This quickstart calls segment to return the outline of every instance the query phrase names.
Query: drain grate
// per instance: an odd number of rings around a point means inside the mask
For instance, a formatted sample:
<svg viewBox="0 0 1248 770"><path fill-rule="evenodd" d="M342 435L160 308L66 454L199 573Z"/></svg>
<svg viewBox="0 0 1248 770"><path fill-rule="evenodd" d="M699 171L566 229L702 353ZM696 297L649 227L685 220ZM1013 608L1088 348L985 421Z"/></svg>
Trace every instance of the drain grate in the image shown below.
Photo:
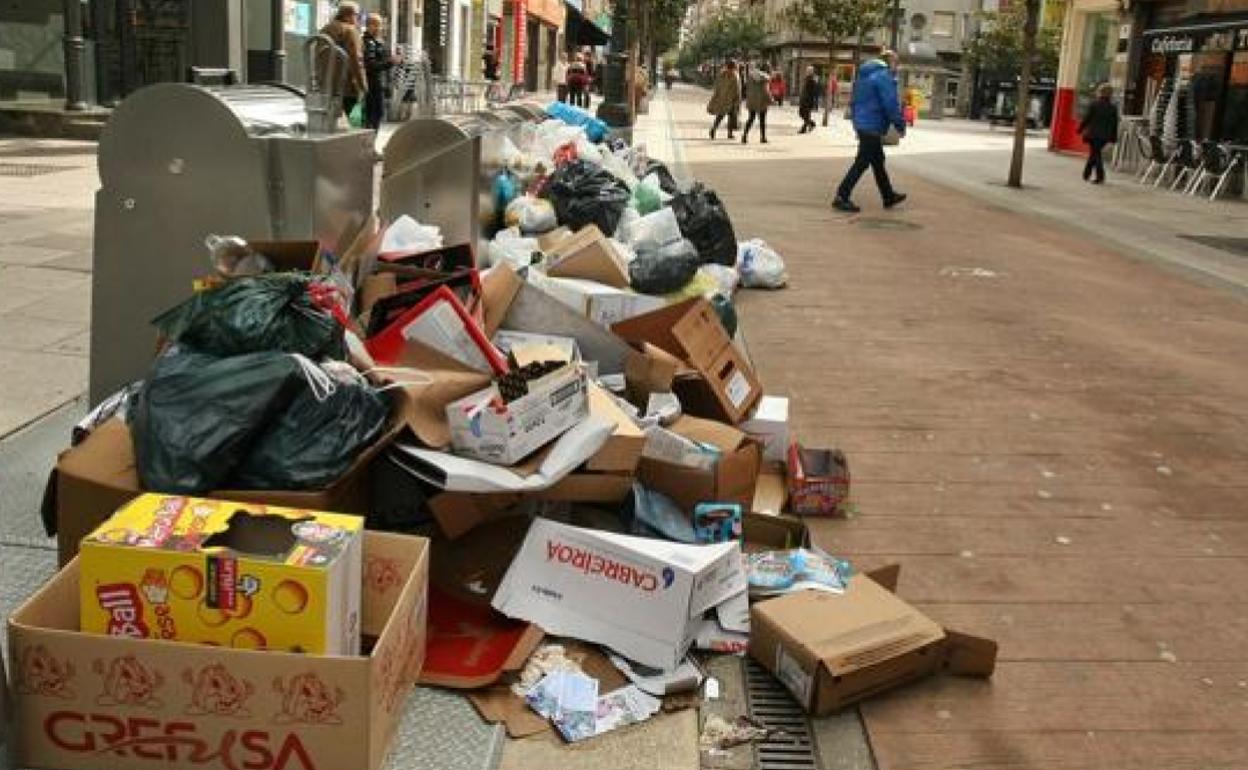
<svg viewBox="0 0 1248 770"><path fill-rule="evenodd" d="M779 681L752 659L747 658L744 666L746 698L749 715L761 725L775 731L769 738L755 744L758 770L821 770L810 725L805 713Z"/></svg>
<svg viewBox="0 0 1248 770"><path fill-rule="evenodd" d="M1248 238L1238 237L1206 236L1196 235L1181 235L1180 237L1211 248L1239 257L1248 257Z"/></svg>
<svg viewBox="0 0 1248 770"><path fill-rule="evenodd" d="M0 177L31 177L73 170L72 166L23 163L0 162Z"/></svg>

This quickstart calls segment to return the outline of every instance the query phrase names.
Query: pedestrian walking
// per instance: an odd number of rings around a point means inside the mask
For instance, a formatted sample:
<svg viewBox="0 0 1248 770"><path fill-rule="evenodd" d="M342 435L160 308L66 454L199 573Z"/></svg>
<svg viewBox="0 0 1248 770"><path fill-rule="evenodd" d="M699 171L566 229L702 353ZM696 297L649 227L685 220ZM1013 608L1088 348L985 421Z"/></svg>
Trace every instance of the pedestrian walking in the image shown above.
<svg viewBox="0 0 1248 770"><path fill-rule="evenodd" d="M365 126L374 130L379 130L384 116L385 96L388 92L388 84L389 70L400 60L386 46L382 34L382 20L379 14L371 14L367 19L365 32L363 38L363 55L366 78L367 89L364 99Z"/></svg>
<svg viewBox="0 0 1248 770"><path fill-rule="evenodd" d="M737 73L736 61L728 60L716 77L711 97L707 105L707 112L715 117L710 130L711 139L715 138L717 130L725 117L729 117L728 138L732 140L735 127L735 115L741 99L741 83Z"/></svg>
<svg viewBox="0 0 1248 770"><path fill-rule="evenodd" d="M742 144L747 144L749 133L757 118L761 143L768 143L766 136L766 115L771 102L771 98L768 89L770 78L767 64L747 64L745 99L748 112L748 116L743 130L741 140Z"/></svg>
<svg viewBox="0 0 1248 770"><path fill-rule="evenodd" d="M799 115L803 121L798 133L812 132L816 125L812 117L812 112L818 105L820 93L820 85L814 67L809 64L806 68L799 95Z"/></svg>
<svg viewBox="0 0 1248 770"><path fill-rule="evenodd" d="M487 46L482 56L483 71L485 79L489 81L494 81L498 80L498 63L495 49L491 46Z"/></svg>
<svg viewBox="0 0 1248 770"><path fill-rule="evenodd" d="M777 69L771 76L768 86L768 91L776 106L782 106L787 92L787 85L781 72Z"/></svg>
<svg viewBox="0 0 1248 770"><path fill-rule="evenodd" d="M664 74L665 84L668 91L672 90L674 83L679 76L680 73L673 67L669 67Z"/></svg>
<svg viewBox="0 0 1248 770"><path fill-rule="evenodd" d="M1080 134L1089 147L1089 155L1083 171L1082 178L1095 184L1103 184L1105 180L1105 171L1103 159L1103 151L1106 145L1117 141L1119 117L1117 109L1112 100L1112 88L1108 83L1098 86L1097 97L1088 107L1079 125Z"/></svg>
<svg viewBox="0 0 1248 770"><path fill-rule="evenodd" d="M568 58L566 52L561 52L552 69L552 79L556 86L557 101L565 103L569 101L569 91L567 79L569 68Z"/></svg>
<svg viewBox="0 0 1248 770"><path fill-rule="evenodd" d="M588 109L590 102L588 90L590 85L589 71L583 54L577 53L574 58L568 65L566 76L566 82L570 100L573 105Z"/></svg>
<svg viewBox="0 0 1248 770"><path fill-rule="evenodd" d="M860 211L850 197L859 179L869 166L872 170L885 208L891 208L903 202L907 196L894 190L886 170L883 146L884 136L891 127L904 137L906 126L901 111L893 70L898 62L896 52L885 51L881 58L870 61L862 65L853 86L850 105L852 122L858 138L858 149L856 158L837 189L832 208L851 213Z"/></svg>
<svg viewBox="0 0 1248 770"><path fill-rule="evenodd" d="M344 86L343 105L344 114L350 114L361 97L367 90L367 81L363 59L363 44L358 24L359 4L351 0L343 0L339 4L333 19L321 29L321 33L327 35L346 53L348 70L346 82ZM322 70L328 66L328 62L317 62ZM329 84L328 78L322 78L322 82Z"/></svg>

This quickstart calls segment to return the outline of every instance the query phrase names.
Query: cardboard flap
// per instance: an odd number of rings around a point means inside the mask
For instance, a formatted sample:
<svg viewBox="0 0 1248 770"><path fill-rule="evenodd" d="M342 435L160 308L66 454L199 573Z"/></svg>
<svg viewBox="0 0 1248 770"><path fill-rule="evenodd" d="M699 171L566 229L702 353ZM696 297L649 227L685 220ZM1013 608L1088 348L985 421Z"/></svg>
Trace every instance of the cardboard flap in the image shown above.
<svg viewBox="0 0 1248 770"><path fill-rule="evenodd" d="M988 678L994 673L998 649L998 642L986 638L970 635L946 629L945 667L949 673L960 676Z"/></svg>
<svg viewBox="0 0 1248 770"><path fill-rule="evenodd" d="M492 338L501 326L516 296L525 283L510 265L498 264L482 276L482 294L486 336Z"/></svg>
<svg viewBox="0 0 1248 770"><path fill-rule="evenodd" d="M140 489L129 427L121 420L115 416L99 426L74 450L63 453L58 462L58 475L67 475L120 491L136 492Z"/></svg>
<svg viewBox="0 0 1248 770"><path fill-rule="evenodd" d="M450 432L445 410L448 404L489 386L491 379L489 375L470 368L458 361L413 340L408 340L395 366L375 372L375 377L383 383L404 383L398 388L401 420L407 425L422 443L432 448L444 448L450 444Z"/></svg>
<svg viewBox="0 0 1248 770"><path fill-rule="evenodd" d="M379 218L374 214L370 214L343 255L340 261L340 269L347 275L352 277L358 286L372 274L383 235Z"/></svg>
<svg viewBox="0 0 1248 770"><path fill-rule="evenodd" d="M595 281L611 287L626 289L630 284L628 270L610 242L596 225L590 225L561 240L548 251L548 261L547 274L553 277L580 278Z"/></svg>
<svg viewBox="0 0 1248 770"><path fill-rule="evenodd" d="M702 298L694 298L618 322L612 326L612 332L627 341L638 344L649 343L679 358L685 359L687 352L675 333L677 325L698 302L706 304Z"/></svg>
<svg viewBox="0 0 1248 770"><path fill-rule="evenodd" d="M872 570L865 573L869 578L892 593L896 593L901 568L900 564L890 564Z"/></svg>
<svg viewBox="0 0 1248 770"><path fill-rule="evenodd" d="M749 439L747 434L729 425L719 422L685 415L677 419L671 426L672 431L687 438L712 445L724 452L731 452L735 450Z"/></svg>

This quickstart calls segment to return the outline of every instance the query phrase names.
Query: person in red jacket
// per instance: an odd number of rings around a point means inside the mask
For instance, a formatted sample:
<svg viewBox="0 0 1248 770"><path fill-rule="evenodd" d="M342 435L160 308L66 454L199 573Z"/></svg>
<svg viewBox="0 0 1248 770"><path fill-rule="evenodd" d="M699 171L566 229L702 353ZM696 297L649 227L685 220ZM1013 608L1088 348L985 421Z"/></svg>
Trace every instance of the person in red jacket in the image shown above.
<svg viewBox="0 0 1248 770"><path fill-rule="evenodd" d="M783 102L787 92L787 87L782 73L777 69L771 76L768 86L769 93L776 106L783 106Z"/></svg>

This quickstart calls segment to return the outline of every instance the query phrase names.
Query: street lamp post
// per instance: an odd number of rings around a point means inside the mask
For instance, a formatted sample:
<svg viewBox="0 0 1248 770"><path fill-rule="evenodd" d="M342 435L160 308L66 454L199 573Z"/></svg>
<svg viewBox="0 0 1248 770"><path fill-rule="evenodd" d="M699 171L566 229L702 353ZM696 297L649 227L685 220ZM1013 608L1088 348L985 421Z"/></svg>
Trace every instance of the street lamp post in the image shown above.
<svg viewBox="0 0 1248 770"><path fill-rule="evenodd" d="M625 82L628 62L629 38L628 30L629 18L629 0L615 0L613 8L611 37L604 67L603 101L598 108L597 116L612 128L629 128L632 124L632 112Z"/></svg>
<svg viewBox="0 0 1248 770"><path fill-rule="evenodd" d="M272 81L278 83L285 82L285 69L286 53L284 49L284 40L285 0L271 0L270 9L271 18L270 61Z"/></svg>
<svg viewBox="0 0 1248 770"><path fill-rule="evenodd" d="M900 21L901 13L900 4L900 0L893 0L891 18L890 49L894 51L898 51L899 43Z"/></svg>
<svg viewBox="0 0 1248 770"><path fill-rule="evenodd" d="M88 109L83 97L85 40L83 34L82 0L64 0L64 60L66 79L66 103L65 107L67 111L82 111Z"/></svg>

